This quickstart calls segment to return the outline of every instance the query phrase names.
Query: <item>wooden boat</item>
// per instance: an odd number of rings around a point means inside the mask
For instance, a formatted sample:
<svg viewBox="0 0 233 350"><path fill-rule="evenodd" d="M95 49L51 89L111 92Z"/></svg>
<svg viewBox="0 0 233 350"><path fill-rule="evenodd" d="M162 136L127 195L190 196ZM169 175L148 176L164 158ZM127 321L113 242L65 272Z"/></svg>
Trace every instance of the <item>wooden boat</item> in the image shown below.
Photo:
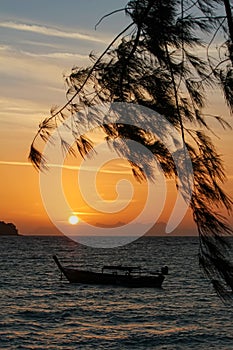
<svg viewBox="0 0 233 350"><path fill-rule="evenodd" d="M103 266L102 271L100 272L95 272L73 268L65 267L62 266L56 255L54 255L53 258L58 267L61 272L66 278L70 283L94 284L115 285L119 285L127 287L149 287L160 288L165 278L165 275L168 274L168 270L167 266L162 267L160 272L147 272L143 271L140 267L126 266L119 265Z"/></svg>

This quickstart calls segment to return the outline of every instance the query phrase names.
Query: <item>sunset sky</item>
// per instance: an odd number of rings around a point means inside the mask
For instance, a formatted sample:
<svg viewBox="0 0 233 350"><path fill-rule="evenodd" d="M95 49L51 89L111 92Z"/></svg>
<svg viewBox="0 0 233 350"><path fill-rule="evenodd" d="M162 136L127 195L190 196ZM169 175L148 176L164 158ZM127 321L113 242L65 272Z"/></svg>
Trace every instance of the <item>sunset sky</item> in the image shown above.
<svg viewBox="0 0 233 350"><path fill-rule="evenodd" d="M42 203L39 184L39 174L28 161L30 144L37 130L39 124L49 113L51 107L55 105L62 105L65 100L65 87L63 75L68 73L73 66L84 66L89 63L88 55L92 50L99 55L122 27L127 25L128 20L123 13L116 14L112 17L105 20L95 31L94 26L103 15L114 10L125 6L127 1L102 0L94 1L70 0L62 1L10 0L6 1L0 0L1 11L0 16L0 120L1 124L0 133L0 172L1 176L0 189L0 221L13 222L23 234L50 234L55 232ZM116 225L133 219L140 211L147 196L147 184L139 186L133 178L125 160L116 160L111 164L106 164L98 175L97 180L97 186L102 197L106 200L113 200L117 195L114 184L121 179L130 180L135 192L131 202L120 214L116 213L108 216L89 209L81 196L77 183L77 175L82 157L67 162L63 174L63 180L64 192L72 209L81 219L97 225ZM232 130L223 130L214 122L212 126L217 136L215 143L224 160L228 179L225 185L228 194L233 197L233 185ZM224 100L218 90L211 91L207 112L222 115L233 127L233 120L225 106ZM167 182L167 194L170 200L158 221L166 222L175 199L174 184ZM129 194L126 190L118 203L120 208L126 205ZM192 227L189 214L182 224L187 228ZM153 207L145 220L153 221Z"/></svg>

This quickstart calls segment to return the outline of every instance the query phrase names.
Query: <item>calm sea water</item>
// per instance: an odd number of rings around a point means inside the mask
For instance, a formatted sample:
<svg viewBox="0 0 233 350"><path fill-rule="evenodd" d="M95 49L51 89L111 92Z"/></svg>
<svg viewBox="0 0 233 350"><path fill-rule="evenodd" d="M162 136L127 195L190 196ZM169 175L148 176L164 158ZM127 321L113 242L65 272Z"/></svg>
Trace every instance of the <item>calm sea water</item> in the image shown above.
<svg viewBox="0 0 233 350"><path fill-rule="evenodd" d="M112 249L95 249L76 244L63 237L0 237L0 349L89 349L153 349L180 350L193 349L203 350L210 349L233 349L233 311L220 301L200 271L198 265L198 238L180 238L176 237L156 238L144 238L124 247ZM169 266L170 273L166 278L162 289L129 289L117 286L72 285L64 280L60 281L60 274L51 257L55 252L64 263L84 267L92 268L111 263L134 264L156 269L165 264Z"/></svg>

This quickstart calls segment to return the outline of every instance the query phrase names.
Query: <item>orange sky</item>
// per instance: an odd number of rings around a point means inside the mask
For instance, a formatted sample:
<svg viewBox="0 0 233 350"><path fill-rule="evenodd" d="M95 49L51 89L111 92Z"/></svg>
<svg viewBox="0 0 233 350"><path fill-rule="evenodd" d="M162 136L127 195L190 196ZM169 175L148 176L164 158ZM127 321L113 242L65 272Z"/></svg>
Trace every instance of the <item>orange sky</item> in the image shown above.
<svg viewBox="0 0 233 350"><path fill-rule="evenodd" d="M0 164L1 174L1 200L0 204L1 220L8 222L14 222L22 233L27 234L53 234L58 232L54 225L51 223L42 202L39 183L39 174L27 160L29 146L35 130L33 127L30 131L8 130L8 134L1 129L1 160ZM78 180L78 168L80 165L81 157L76 158L68 158L64 164L65 168L62 172L62 183L65 196L73 212L77 214L80 219L92 224L100 226L115 225L119 225L135 218L143 208L147 197L147 182L140 184L133 177L127 162L119 159L108 163L102 167L97 177L97 190L104 200L113 201L117 198L116 185L119 180L125 179L131 182L134 192L132 200L128 201L127 192L123 191L123 195L122 202L118 202L119 208L124 204L128 204L125 209L119 211L113 214L104 214L92 209L86 204L81 195ZM220 153L224 155L228 178L225 188L232 197L233 195L233 164L231 154L232 138L231 131L221 131L216 129L221 138L216 140ZM173 181L169 180L166 184L167 188L167 192L166 203L158 222L167 222L174 204L176 197L176 192ZM190 212L184 218L182 223L175 232L183 234L190 234L190 227L193 226ZM154 208L152 207L148 213L147 220L153 222L154 214ZM95 203L91 192L90 197L90 203L94 205ZM161 204L155 197L155 206ZM67 220L72 213L67 213ZM87 190L89 184L87 175Z"/></svg>
<svg viewBox="0 0 233 350"><path fill-rule="evenodd" d="M117 31L119 23L119 16L105 27L96 32L90 22L82 17L85 12L87 19L88 6L83 5L83 11L76 11L77 18L70 18L70 26L57 17L40 19L36 17L36 11L22 15L15 13L10 9L3 11L0 17L0 28L2 40L0 47L0 102L1 106L0 111L0 174L1 178L0 187L0 220L15 223L22 234L50 234L58 232L50 220L42 202L39 183L39 174L27 160L31 142L39 124L49 113L51 106L60 105L65 101L65 90L62 74L68 71L75 65L85 65L88 61L87 55L93 50L101 52ZM128 204L126 208L114 214L101 214L88 207L81 197L77 179L79 170L65 168L62 174L64 193L73 212L78 212L79 217L88 222L103 226L110 224L114 225L126 222L137 216L146 200L147 190L147 182L140 185L135 181L125 160L119 160L104 165L97 178L97 187L104 200L116 200L116 183L120 180L125 179L130 181L134 190L132 201L128 203L126 193L119 202L119 206ZM215 123L211 123L217 136L215 143L225 163L228 180L224 188L233 198L233 181L232 130L223 130ZM211 92L208 105L206 110L210 113L223 115L232 126L233 120L226 107L223 98L218 90ZM166 204L158 221L163 222L167 221L175 201L176 195L174 184L168 180ZM180 234L190 233L192 225L191 216L188 212L178 230ZM97 8L96 19L106 12L106 1L100 1L99 6L103 9ZM154 209L152 206L146 219L149 223L154 221ZM74 160L67 160L66 165L71 164L78 167L82 158ZM159 202L155 197L155 206L160 206Z"/></svg>

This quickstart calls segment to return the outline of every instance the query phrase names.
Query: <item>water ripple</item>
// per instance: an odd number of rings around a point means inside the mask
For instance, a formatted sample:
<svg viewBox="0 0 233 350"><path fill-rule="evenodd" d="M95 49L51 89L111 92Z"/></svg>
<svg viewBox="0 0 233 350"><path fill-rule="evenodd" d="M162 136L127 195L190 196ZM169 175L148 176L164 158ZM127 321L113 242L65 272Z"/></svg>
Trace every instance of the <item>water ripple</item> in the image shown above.
<svg viewBox="0 0 233 350"><path fill-rule="evenodd" d="M0 266L1 270L0 291L1 295L0 306L0 349L44 349L62 349L66 350L81 349L115 349L184 350L193 349L204 350L208 349L225 350L233 349L233 336L232 311L221 303L199 271L197 257L198 241L194 238L143 238L128 246L109 250L95 249L76 245L62 237L3 237L0 243ZM64 280L59 281L59 273L51 257L54 252L69 264L74 263L78 266L89 266L93 268L116 261L123 264L135 264L156 269L168 263L170 270L162 289L129 289L120 287L85 285L71 285Z"/></svg>

